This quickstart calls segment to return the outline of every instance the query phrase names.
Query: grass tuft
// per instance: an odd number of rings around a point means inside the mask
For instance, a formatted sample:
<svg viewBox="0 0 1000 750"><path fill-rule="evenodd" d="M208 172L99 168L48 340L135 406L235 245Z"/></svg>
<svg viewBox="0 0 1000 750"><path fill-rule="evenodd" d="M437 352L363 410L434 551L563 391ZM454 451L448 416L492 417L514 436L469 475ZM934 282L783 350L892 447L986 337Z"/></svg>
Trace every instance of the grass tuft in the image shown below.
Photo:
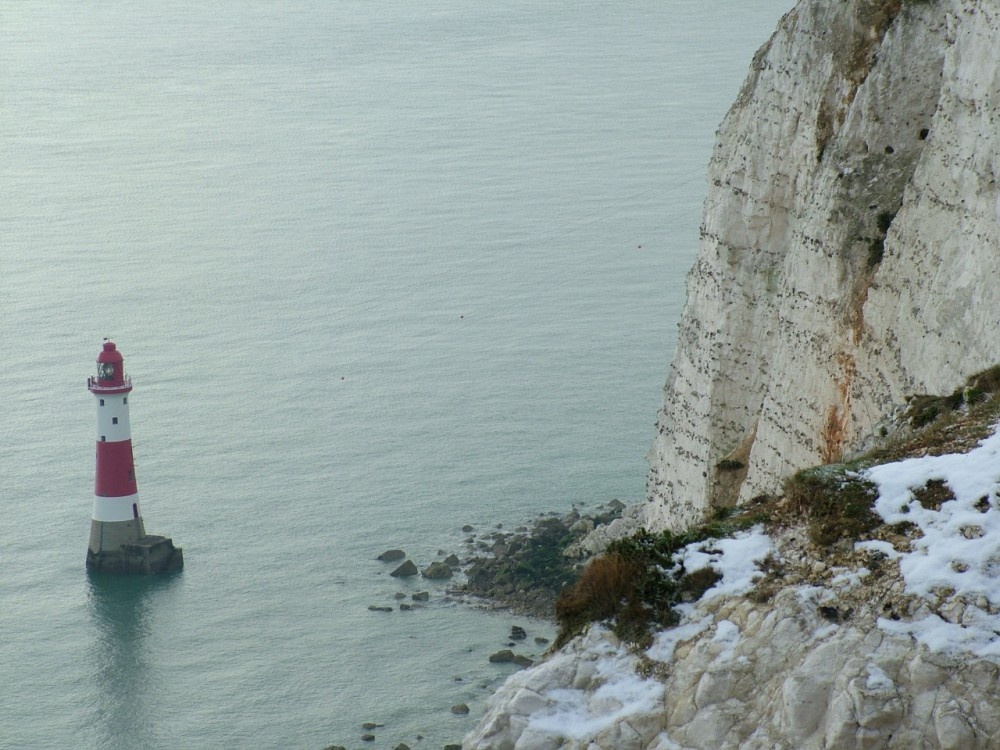
<svg viewBox="0 0 1000 750"><path fill-rule="evenodd" d="M881 519L873 510L874 503L878 496L876 485L862 477L852 468L843 464L816 467L798 472L785 482L785 493L791 506L807 517L808 536L812 542L820 546L829 546L843 539L858 540L881 524Z"/></svg>

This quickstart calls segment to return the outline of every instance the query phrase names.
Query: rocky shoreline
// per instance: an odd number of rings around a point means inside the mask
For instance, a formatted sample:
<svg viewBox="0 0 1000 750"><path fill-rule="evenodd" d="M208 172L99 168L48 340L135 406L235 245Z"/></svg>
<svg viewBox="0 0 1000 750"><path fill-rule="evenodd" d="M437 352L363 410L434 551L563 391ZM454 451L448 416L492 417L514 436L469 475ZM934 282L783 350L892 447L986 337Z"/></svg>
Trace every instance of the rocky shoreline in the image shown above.
<svg viewBox="0 0 1000 750"><path fill-rule="evenodd" d="M501 523L489 531L478 531L471 525L462 526L464 549L451 553L440 549L436 560L420 566L401 549L387 549L377 556L378 561L393 566L388 575L401 580L420 577L427 582L428 590L397 592L393 602L370 604L368 610L379 613L406 612L442 602L458 600L475 607L549 621L555 621L555 602L563 587L574 582L591 556L602 549L605 542L600 530L609 527L616 533L623 526L631 526L624 504L615 499L589 513L574 509L567 514L543 513L532 523L506 531ZM549 649L549 638L538 636L531 638L524 627L514 624L502 648L488 656L489 663L520 668L532 666L538 654ZM382 724L371 722L363 725L359 739L365 743L376 742ZM451 706L451 713L464 714L470 710L464 703ZM327 750L341 750L344 745L328 745ZM395 750L409 750L409 746L402 742ZM445 750L457 750L461 745L448 745Z"/></svg>
<svg viewBox="0 0 1000 750"><path fill-rule="evenodd" d="M454 593L477 600L478 604L485 607L548 620L555 620L555 602L563 587L574 582L592 554L584 543L596 527L610 524L621 517L626 506L615 498L593 514L582 513L575 509L565 515L549 514L541 516L530 526L519 526L509 533L499 528L487 533L477 535L472 527L463 527L470 535L465 540L466 558L462 565L465 582L454 588Z"/></svg>
<svg viewBox="0 0 1000 750"><path fill-rule="evenodd" d="M465 548L460 555L439 550L439 559L420 567L400 549L389 549L379 554L377 560L395 565L389 576L404 579L420 576L430 582L446 583L446 595L465 600L476 606L551 621L555 620L555 602L562 588L573 583L589 559L604 547L602 529L627 530L638 522L623 517L626 506L615 498L592 513L582 513L575 508L567 514L548 513L540 515L531 525L522 525L507 533L499 523L493 530L479 533L472 525L462 526ZM393 611L391 606L373 605L368 608L375 611ZM411 596L416 602L427 601L426 591ZM412 609L414 604L400 604L400 609Z"/></svg>

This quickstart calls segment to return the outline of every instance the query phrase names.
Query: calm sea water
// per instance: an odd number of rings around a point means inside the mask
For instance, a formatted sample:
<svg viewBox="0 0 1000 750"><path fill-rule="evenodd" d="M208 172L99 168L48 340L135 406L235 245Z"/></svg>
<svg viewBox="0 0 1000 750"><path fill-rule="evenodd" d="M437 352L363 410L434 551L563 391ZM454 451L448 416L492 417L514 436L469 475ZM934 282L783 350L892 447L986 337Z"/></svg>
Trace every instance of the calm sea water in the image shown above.
<svg viewBox="0 0 1000 750"><path fill-rule="evenodd" d="M624 2L336 1L260 2L165 0L158 3L0 0L0 306L7 375L0 510L0 748L319 748L331 743L359 746L364 721L383 723L370 747L433 747L462 738L507 670L487 663L515 622L544 637L552 626L450 603L435 586L429 608L412 612L369 612L425 585L396 582L374 556L400 546L420 565L461 547L461 526L517 525L545 512L642 497L649 443L697 235L706 166L715 128L788 0ZM92 500L94 406L84 383L105 335L117 340L135 382L130 414L146 527L183 545L187 568L177 576L153 580L88 577L83 568ZM473 707L467 718L449 712L460 701Z"/></svg>

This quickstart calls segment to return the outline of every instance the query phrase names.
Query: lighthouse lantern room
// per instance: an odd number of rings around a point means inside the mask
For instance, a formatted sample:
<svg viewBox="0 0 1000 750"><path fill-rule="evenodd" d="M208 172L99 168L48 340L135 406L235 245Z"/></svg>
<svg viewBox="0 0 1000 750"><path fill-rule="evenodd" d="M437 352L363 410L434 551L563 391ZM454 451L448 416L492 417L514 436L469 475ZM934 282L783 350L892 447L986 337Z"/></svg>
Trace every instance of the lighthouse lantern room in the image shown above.
<svg viewBox="0 0 1000 750"><path fill-rule="evenodd" d="M139 502L132 447L129 414L129 396L132 390L131 378L125 374L123 357L114 342L106 340L97 359L97 374L88 378L88 388L96 400L96 459L94 503L87 559L87 568L95 571L154 573L180 568L183 564L182 550L175 547L169 538L146 534Z"/></svg>

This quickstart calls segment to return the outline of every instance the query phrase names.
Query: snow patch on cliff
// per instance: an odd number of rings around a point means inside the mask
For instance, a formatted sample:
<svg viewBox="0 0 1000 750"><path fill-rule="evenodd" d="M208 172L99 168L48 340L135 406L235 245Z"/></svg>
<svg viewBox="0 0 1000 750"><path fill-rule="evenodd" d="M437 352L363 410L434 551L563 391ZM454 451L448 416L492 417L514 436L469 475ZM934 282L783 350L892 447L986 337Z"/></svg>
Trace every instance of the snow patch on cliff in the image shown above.
<svg viewBox="0 0 1000 750"><path fill-rule="evenodd" d="M636 657L619 645L595 662L594 677L601 685L592 692L571 688L549 690L544 695L551 702L546 709L531 717L527 728L529 732L580 740L599 733L616 723L631 716L650 712L662 701L663 685L657 681L636 676Z"/></svg>
<svg viewBox="0 0 1000 750"><path fill-rule="evenodd" d="M760 526L748 532L742 532L729 539L710 539L689 545L676 554L675 559L683 564L686 571L691 572L706 568L712 569L722 577L715 585L706 591L703 597L731 596L745 593L752 588L754 580L762 575L757 565L773 552L772 541Z"/></svg>
<svg viewBox="0 0 1000 750"><path fill-rule="evenodd" d="M953 611L955 602L964 606L958 621L933 613L915 621L903 622L880 618L879 627L888 632L911 635L933 652L955 655L965 653L981 657L1000 657L1000 511L996 506L1000 495L1000 430L967 453L912 458L871 468L864 475L876 484L880 493L874 509L888 523L912 522L922 535L912 543L910 551L896 554L907 591ZM942 503L938 509L924 506L914 493L936 479L950 489L955 498Z"/></svg>

